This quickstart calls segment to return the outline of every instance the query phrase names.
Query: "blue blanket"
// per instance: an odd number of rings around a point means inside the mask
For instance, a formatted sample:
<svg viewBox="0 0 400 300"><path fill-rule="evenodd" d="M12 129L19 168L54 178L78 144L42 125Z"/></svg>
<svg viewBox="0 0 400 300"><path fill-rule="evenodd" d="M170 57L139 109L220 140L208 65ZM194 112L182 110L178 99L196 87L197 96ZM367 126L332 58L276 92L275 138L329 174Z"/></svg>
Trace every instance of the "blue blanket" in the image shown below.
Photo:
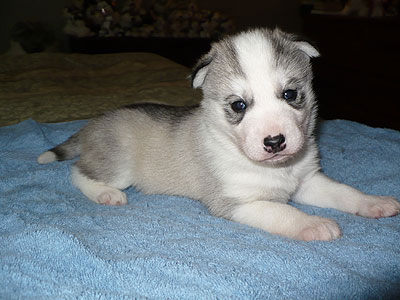
<svg viewBox="0 0 400 300"><path fill-rule="evenodd" d="M101 206L89 201L69 183L70 161L41 165L36 163L37 156L43 151L61 142L84 125L85 120L60 124L42 124L29 120L16 125L0 128L0 299L206 299L335 299L398 298L400 294L400 216L383 219L368 219L332 210L292 204L305 212L335 219L344 233L340 239L330 242L300 242L273 235L263 231L211 216L200 203L186 198L158 195L142 195L133 188L127 190L129 205L121 207ZM323 169L326 174L369 193L395 196L400 200L400 132L382 129L375 129L356 123L338 120L325 122L321 124L319 141Z"/></svg>

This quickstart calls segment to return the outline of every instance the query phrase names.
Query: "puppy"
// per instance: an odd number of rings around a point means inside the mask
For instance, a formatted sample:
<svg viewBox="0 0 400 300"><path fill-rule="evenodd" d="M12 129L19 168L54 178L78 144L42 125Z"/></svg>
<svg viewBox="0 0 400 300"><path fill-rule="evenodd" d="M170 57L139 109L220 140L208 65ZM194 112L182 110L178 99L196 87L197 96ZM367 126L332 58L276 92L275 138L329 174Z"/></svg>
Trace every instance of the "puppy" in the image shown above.
<svg viewBox="0 0 400 300"><path fill-rule="evenodd" d="M316 105L312 85L311 58L319 56L318 51L308 43L279 30L255 29L228 37L214 44L209 52L200 59L192 74L192 86L203 90L203 99L200 105L191 107L174 107L152 104L139 104L112 111L92 121L65 142L39 156L38 163L47 163L81 156L71 169L71 181L91 200L99 204L122 205L127 203L126 195L121 191L134 184L142 193L180 195L201 201L214 215L262 229L272 233L299 240L331 240L340 237L340 229L334 221L321 217L308 215L287 204L289 199L295 202L336 209L365 217L376 218L393 216L399 213L400 205L394 198L388 197L367 195L349 186L335 182L320 172L317 146L313 135L316 118Z"/></svg>

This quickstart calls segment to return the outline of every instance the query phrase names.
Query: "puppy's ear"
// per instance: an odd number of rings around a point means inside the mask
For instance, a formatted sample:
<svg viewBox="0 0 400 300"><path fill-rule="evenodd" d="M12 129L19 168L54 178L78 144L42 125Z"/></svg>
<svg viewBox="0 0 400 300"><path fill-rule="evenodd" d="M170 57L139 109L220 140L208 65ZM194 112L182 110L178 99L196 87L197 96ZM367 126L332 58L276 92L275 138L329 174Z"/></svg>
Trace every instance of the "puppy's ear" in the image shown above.
<svg viewBox="0 0 400 300"><path fill-rule="evenodd" d="M209 66L213 59L212 51L210 51L210 52L203 56L198 62L194 68L194 69L191 75L191 82L192 88L201 88L207 75L210 66Z"/></svg>
<svg viewBox="0 0 400 300"><path fill-rule="evenodd" d="M311 58L318 57L320 56L320 54L318 50L312 45L309 42L305 41L296 41L296 44L300 50L304 52L305 54Z"/></svg>
<svg viewBox="0 0 400 300"><path fill-rule="evenodd" d="M315 45L311 42L304 38L294 34L286 33L277 27L273 30L272 34L277 37L286 39L294 43L297 48L303 52L310 58L318 57L321 55L320 54Z"/></svg>

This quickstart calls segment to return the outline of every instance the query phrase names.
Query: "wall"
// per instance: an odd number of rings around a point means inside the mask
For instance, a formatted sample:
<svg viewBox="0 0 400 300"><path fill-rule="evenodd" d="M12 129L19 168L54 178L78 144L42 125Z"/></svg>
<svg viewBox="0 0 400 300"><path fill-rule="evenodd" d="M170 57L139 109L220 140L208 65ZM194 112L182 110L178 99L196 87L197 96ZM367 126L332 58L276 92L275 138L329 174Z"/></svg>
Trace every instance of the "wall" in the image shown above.
<svg viewBox="0 0 400 300"><path fill-rule="evenodd" d="M58 38L62 38L62 29L64 21L62 15L62 9L71 0L0 0L0 54L8 49L9 45L10 32L14 24L20 21L39 21L49 25L55 32Z"/></svg>
<svg viewBox="0 0 400 300"><path fill-rule="evenodd" d="M299 0L198 0L197 3L202 8L219 11L227 14L233 17L236 21L238 29L254 26L268 26L273 27L278 26L289 31L296 32L301 32L301 20L299 14ZM55 32L58 38L63 38L62 29L64 22L62 15L62 9L73 0L0 0L0 53L6 51L9 46L10 31L16 22L27 20L44 22L50 26Z"/></svg>
<svg viewBox="0 0 400 300"><path fill-rule="evenodd" d="M219 11L231 16L235 19L238 29L244 29L248 27L263 26L273 27L278 26L282 29L295 33L300 33L302 28L302 23L299 11L300 5L300 0L199 0L198 3L201 8L209 9Z"/></svg>

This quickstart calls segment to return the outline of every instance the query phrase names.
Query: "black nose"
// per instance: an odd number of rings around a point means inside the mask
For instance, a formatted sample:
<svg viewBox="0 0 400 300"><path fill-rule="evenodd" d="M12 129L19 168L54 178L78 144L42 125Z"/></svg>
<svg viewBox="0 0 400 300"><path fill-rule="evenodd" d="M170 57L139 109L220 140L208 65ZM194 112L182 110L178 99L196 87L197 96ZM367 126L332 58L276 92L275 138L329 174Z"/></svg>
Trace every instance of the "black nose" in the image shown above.
<svg viewBox="0 0 400 300"><path fill-rule="evenodd" d="M270 135L265 138L264 141L264 150L270 153L274 153L274 154L283 150L286 148L285 139L285 137L281 134L278 135L273 137L270 136Z"/></svg>

